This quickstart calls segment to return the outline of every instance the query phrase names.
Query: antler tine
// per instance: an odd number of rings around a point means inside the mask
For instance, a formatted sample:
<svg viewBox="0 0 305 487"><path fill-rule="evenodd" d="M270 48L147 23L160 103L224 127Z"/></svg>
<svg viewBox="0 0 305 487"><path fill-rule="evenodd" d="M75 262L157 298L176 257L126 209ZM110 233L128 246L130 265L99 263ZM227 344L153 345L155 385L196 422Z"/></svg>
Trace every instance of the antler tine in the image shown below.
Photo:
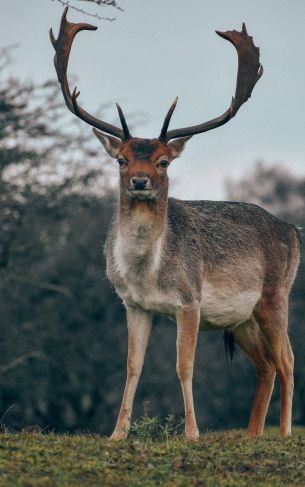
<svg viewBox="0 0 305 487"><path fill-rule="evenodd" d="M125 117L121 108L119 104L117 102L116 105L121 123L124 134L125 141L133 137L131 135L129 131L129 130Z"/></svg>
<svg viewBox="0 0 305 487"><path fill-rule="evenodd" d="M159 136L159 140L162 141L166 141L166 136L170 121L173 113L176 107L178 101L178 97L176 97L174 101L170 107L165 117L161 131Z"/></svg>
<svg viewBox="0 0 305 487"><path fill-rule="evenodd" d="M248 35L245 24L243 22L241 33L235 30L223 32L216 31L217 34L232 43L237 50L238 58L238 68L235 95L228 110L221 116L201 124L184 128L171 130L166 133L165 140L168 141L174 138L185 136L189 136L205 132L218 127L226 123L235 116L241 105L247 101L250 97L255 85L263 73L263 68L259 61L259 48L254 45L252 37Z"/></svg>
<svg viewBox="0 0 305 487"><path fill-rule="evenodd" d="M67 17L68 7L66 7L62 15L59 34L57 39L55 39L52 29L50 29L50 38L56 53L54 59L54 64L57 74L58 80L61 85L62 92L67 106L71 112L92 126L123 140L125 139L125 134L121 129L96 118L88 113L77 104L77 98L79 94L75 88L71 96L71 94L67 78L67 70L72 43L77 33L83 30L96 30L98 27L85 23L72 23L67 21Z"/></svg>

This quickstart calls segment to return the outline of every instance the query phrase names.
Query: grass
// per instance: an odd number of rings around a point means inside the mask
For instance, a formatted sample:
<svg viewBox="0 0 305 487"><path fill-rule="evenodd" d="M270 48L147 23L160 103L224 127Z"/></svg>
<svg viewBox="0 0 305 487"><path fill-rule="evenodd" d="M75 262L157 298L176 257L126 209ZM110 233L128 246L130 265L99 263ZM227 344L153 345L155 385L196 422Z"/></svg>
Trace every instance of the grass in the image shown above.
<svg viewBox="0 0 305 487"><path fill-rule="evenodd" d="M171 416L162 426L156 418L145 417L134 424L131 440L112 443L107 438L96 435L64 435L26 431L19 433L2 433L0 437L0 487L78 487L82 486L131 487L173 486L232 487L280 487L305 486L305 428L296 428L292 436L285 439L278 438L272 430L268 430L264 438L257 440L248 440L244 431L210 432L203 434L198 442L188 443L177 432L181 426L176 424Z"/></svg>

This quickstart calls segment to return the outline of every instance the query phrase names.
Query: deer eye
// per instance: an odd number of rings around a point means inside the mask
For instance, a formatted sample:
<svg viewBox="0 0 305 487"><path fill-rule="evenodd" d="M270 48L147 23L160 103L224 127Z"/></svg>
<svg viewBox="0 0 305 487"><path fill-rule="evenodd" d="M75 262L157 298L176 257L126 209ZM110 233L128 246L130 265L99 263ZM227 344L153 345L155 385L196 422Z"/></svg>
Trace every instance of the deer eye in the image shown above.
<svg viewBox="0 0 305 487"><path fill-rule="evenodd" d="M118 157L117 162L122 168L123 165L127 165L127 161L126 163L125 159L121 158L119 158Z"/></svg>
<svg viewBox="0 0 305 487"><path fill-rule="evenodd" d="M167 168L169 164L170 163L166 160L161 160L159 164L162 168Z"/></svg>

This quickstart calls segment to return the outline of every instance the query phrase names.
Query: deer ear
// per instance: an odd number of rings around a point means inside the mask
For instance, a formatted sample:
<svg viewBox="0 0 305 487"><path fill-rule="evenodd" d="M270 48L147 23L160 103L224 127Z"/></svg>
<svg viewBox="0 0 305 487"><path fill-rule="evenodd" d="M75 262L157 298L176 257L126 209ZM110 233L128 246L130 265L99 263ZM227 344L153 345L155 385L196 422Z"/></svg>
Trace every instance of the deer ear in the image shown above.
<svg viewBox="0 0 305 487"><path fill-rule="evenodd" d="M167 145L170 151L172 159L179 157L182 152L184 148L186 143L192 136L186 136L188 137L183 137L175 139L169 142Z"/></svg>
<svg viewBox="0 0 305 487"><path fill-rule="evenodd" d="M122 142L120 139L107 135L104 134L94 128L93 127L93 132L100 141L104 147L109 156L113 158L117 158L121 150Z"/></svg>

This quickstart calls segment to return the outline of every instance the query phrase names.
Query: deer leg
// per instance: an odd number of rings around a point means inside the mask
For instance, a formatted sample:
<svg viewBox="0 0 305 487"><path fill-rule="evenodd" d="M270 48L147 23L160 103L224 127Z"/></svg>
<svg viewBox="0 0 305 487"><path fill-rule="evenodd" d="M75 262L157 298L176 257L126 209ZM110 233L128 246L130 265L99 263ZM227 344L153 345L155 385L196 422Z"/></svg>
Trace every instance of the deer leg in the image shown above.
<svg viewBox="0 0 305 487"><path fill-rule="evenodd" d="M177 373L180 380L183 394L185 413L185 432L187 440L194 440L199 437L199 433L196 421L194 409L192 385L193 371L195 352L199 327L200 315L199 305L197 309L180 309L177 314Z"/></svg>
<svg viewBox="0 0 305 487"><path fill-rule="evenodd" d="M110 438L112 440L120 440L127 438L130 427L133 403L136 390L143 364L149 336L150 335L152 318L150 313L133 307L126 307L128 330L128 348L127 371L127 375L125 388L119 414L114 431Z"/></svg>
<svg viewBox="0 0 305 487"><path fill-rule="evenodd" d="M280 381L281 391L280 424L280 432L282 436L288 436L291 432L292 404L294 384L293 372L294 362L294 358L287 332L288 326L288 297L287 293L281 292L274 292L263 296L256 311L256 318L258 322L266 343L269 349L276 367L276 371Z"/></svg>
<svg viewBox="0 0 305 487"><path fill-rule="evenodd" d="M280 422L280 432L282 436L287 436L291 434L292 414L292 406L294 386L294 377L293 373L294 367L294 357L289 338L287 333L283 339L281 357L279 365L277 369L281 385L281 399Z"/></svg>
<svg viewBox="0 0 305 487"><path fill-rule="evenodd" d="M255 397L250 417L248 428L248 436L251 438L262 436L264 430L265 420L271 396L273 391L275 375L275 366L272 358L259 327L254 318L234 329L234 337L238 345L247 353L256 369L257 383Z"/></svg>

